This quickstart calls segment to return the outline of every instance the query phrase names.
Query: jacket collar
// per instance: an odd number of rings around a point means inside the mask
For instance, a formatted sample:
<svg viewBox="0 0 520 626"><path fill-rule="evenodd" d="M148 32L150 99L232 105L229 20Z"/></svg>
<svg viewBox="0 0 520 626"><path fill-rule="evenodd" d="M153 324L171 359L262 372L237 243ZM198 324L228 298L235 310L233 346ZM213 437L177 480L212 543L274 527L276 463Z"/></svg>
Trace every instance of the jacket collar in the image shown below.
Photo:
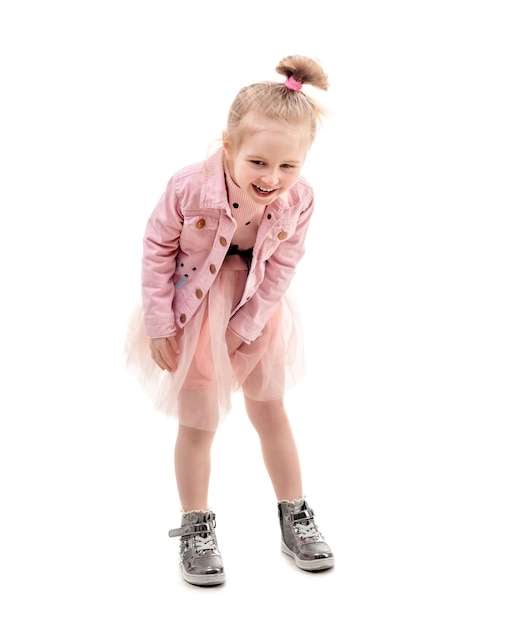
<svg viewBox="0 0 520 626"><path fill-rule="evenodd" d="M227 195L224 172L223 155L223 150L219 149L206 160L203 165L204 170L200 196L201 208L214 208L226 210L230 212Z"/></svg>

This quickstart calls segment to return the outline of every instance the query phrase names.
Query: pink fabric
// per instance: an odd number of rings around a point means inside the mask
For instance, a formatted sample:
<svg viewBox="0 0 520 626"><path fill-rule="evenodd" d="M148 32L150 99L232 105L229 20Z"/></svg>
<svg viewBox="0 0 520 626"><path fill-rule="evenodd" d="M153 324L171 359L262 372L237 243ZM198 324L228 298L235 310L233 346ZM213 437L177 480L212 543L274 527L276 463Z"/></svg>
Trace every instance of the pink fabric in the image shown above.
<svg viewBox="0 0 520 626"><path fill-rule="evenodd" d="M241 256L226 256L237 227L228 199L224 173L223 152L219 151L203 162L186 167L173 176L147 223L143 245L142 288L142 305L135 310L128 329L126 349L128 366L136 375L159 411L178 417L181 424L214 432L231 407L231 394L240 388L251 399L264 401L283 397L287 385L297 382L303 374L303 348L300 318L288 290L297 265L304 253L306 235L314 206L313 190L303 178L284 194L267 206L258 225L250 268ZM177 370L172 373L162 371L151 358L148 338L174 334L178 339L181 352ZM239 350L230 357L225 337L228 328L245 340Z"/></svg>
<svg viewBox="0 0 520 626"><path fill-rule="evenodd" d="M303 83L298 81L291 75L285 82L285 85L288 89L296 91L300 91Z"/></svg>
<svg viewBox="0 0 520 626"><path fill-rule="evenodd" d="M220 150L204 162L188 166L173 176L147 223L143 245L142 290L146 329L149 336L158 337L173 334L188 326L217 277L236 229L236 224L229 206L224 175L223 154ZM314 195L311 186L301 177L295 185L266 208L258 229L249 277L230 323L234 332L249 342L257 339L278 303L288 289L298 264L304 253L306 235L314 207Z"/></svg>
<svg viewBox="0 0 520 626"><path fill-rule="evenodd" d="M173 373L163 372L151 359L148 338L144 329L142 308L136 309L128 330L126 351L129 368L136 374L143 388L152 399L157 409L171 416L177 416L182 424L199 429L215 431L230 409L232 393L241 388L245 395L255 400L269 400L283 397L286 387L298 381L303 375L303 349L301 324L297 308L289 293L282 299L267 323L261 336L249 344L245 343L230 359L225 339L230 313L242 295L247 277L247 266L240 256L229 256L226 260L209 293L189 324L177 334L181 350L179 368Z"/></svg>

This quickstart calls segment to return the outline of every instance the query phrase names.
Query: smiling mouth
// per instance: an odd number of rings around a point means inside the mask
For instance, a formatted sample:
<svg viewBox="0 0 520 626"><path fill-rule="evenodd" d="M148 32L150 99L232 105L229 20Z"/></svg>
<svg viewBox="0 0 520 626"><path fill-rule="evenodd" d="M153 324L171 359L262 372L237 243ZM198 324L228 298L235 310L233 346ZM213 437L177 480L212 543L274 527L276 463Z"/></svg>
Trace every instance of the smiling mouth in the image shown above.
<svg viewBox="0 0 520 626"><path fill-rule="evenodd" d="M253 184L254 189L261 194L266 195L267 195L277 190L275 189L267 189Z"/></svg>

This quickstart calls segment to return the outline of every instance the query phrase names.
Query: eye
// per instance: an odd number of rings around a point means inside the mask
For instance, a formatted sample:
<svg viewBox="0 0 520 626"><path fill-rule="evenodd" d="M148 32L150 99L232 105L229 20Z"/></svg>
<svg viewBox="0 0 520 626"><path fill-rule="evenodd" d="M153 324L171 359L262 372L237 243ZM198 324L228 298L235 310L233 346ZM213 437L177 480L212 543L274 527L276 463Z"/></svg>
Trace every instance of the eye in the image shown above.
<svg viewBox="0 0 520 626"><path fill-rule="evenodd" d="M262 166L260 165L264 165L265 164L261 161L257 160L251 160L250 162L255 165Z"/></svg>
<svg viewBox="0 0 520 626"><path fill-rule="evenodd" d="M282 164L282 168L290 169L294 167L293 165L289 164Z"/></svg>

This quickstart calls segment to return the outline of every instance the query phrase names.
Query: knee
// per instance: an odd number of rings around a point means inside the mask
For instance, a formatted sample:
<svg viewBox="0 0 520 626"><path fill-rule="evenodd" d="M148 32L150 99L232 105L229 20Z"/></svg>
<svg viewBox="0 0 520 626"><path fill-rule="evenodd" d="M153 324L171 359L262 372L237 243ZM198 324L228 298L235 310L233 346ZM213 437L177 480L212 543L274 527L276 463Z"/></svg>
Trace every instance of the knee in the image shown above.
<svg viewBox="0 0 520 626"><path fill-rule="evenodd" d="M273 429L285 425L287 421L287 416L284 405L283 399L279 399L264 401L256 401L246 397L245 403L248 416L255 429L260 432L264 429Z"/></svg>
<svg viewBox="0 0 520 626"><path fill-rule="evenodd" d="M177 443L181 442L192 447L210 447L214 438L215 432L211 431L194 428L179 424L177 439Z"/></svg>

